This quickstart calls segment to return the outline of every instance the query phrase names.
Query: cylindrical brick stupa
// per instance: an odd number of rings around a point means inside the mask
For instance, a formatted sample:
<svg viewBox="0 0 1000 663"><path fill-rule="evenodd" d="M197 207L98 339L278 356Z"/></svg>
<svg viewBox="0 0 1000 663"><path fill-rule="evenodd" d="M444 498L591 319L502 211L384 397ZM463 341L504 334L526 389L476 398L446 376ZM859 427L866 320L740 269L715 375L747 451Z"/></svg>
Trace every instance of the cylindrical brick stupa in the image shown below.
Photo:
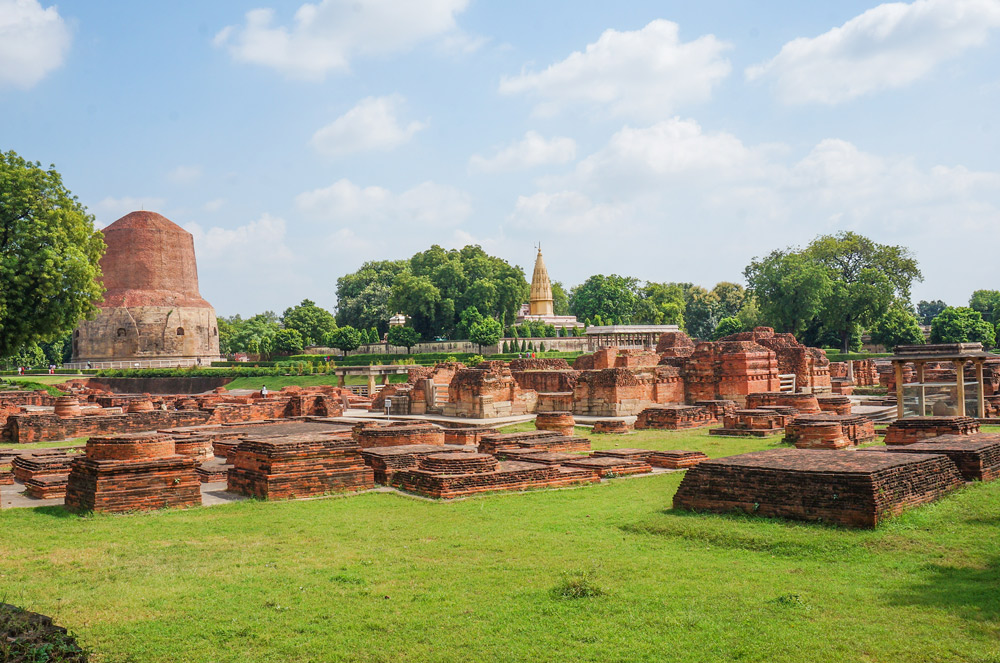
<svg viewBox="0 0 1000 663"><path fill-rule="evenodd" d="M208 364L220 356L217 320L214 310L199 294L193 236L160 214L136 210L103 229L107 250L100 262L106 292L97 318L81 322L73 336L73 362L79 364L117 362L138 363L143 366Z"/></svg>

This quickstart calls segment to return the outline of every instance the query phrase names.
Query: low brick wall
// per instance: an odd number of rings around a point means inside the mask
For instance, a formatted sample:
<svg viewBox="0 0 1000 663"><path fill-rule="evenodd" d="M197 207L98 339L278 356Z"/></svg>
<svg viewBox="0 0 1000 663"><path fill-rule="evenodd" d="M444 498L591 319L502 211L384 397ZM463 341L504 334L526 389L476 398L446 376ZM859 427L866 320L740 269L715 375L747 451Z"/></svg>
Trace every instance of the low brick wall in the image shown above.
<svg viewBox="0 0 1000 663"><path fill-rule="evenodd" d="M913 417L895 420L887 429L884 442L887 446L904 445L912 444L930 438L946 435L970 435L980 432L979 423L971 417L949 416L942 417Z"/></svg>

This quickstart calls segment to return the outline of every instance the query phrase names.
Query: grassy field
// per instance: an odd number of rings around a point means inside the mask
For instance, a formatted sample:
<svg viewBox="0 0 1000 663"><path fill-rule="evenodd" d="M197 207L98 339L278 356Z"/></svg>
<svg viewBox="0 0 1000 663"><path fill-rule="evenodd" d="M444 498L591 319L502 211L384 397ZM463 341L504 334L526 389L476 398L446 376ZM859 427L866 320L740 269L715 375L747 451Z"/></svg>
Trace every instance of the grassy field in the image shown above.
<svg viewBox="0 0 1000 663"><path fill-rule="evenodd" d="M287 386L305 386L338 385L336 375L305 375L303 376L277 376L255 377L242 377L236 378L225 387L229 389L252 389L259 390L262 385L266 385L270 391L275 391ZM345 376L345 385L368 385L367 377L361 376ZM406 382L408 375L390 375L390 383Z"/></svg>
<svg viewBox="0 0 1000 663"><path fill-rule="evenodd" d="M380 493L298 502L245 502L193 510L119 516L70 517L57 507L0 511L0 599L55 616L95 652L95 661L822 661L1000 661L1000 482L973 485L932 505L909 512L872 532L736 516L694 515L669 509L682 473L671 473L580 488L488 496L448 503ZM701 432L643 432L628 437L592 436L593 447L630 446L700 449L716 457L773 445L773 441L713 438Z"/></svg>

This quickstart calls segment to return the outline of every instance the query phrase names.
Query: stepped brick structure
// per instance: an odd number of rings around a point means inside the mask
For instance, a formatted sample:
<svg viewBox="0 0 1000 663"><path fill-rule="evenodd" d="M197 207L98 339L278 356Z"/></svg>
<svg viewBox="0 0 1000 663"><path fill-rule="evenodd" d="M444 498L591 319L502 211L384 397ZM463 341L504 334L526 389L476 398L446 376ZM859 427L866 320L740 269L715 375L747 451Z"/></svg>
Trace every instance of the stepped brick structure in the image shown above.
<svg viewBox="0 0 1000 663"><path fill-rule="evenodd" d="M974 435L948 435L931 438L925 441L903 446L886 447L886 451L894 453L940 454L946 456L954 462L965 481L989 481L1000 478L1000 434L976 434Z"/></svg>
<svg viewBox="0 0 1000 663"><path fill-rule="evenodd" d="M674 509L717 512L740 511L762 516L825 521L852 527L872 528L888 517L899 514L905 509L932 501L962 485L962 478L955 465L947 456L927 454L896 454L870 450L838 451L777 449L704 461L687 472L673 499Z"/></svg>
<svg viewBox="0 0 1000 663"><path fill-rule="evenodd" d="M748 396L755 393L775 391L780 388L778 365L775 353L752 340L735 339L727 337L716 342L705 342L697 344L695 351L686 362L684 372L687 401L722 399L732 400L741 405L746 404Z"/></svg>
<svg viewBox="0 0 1000 663"><path fill-rule="evenodd" d="M621 420L600 420L593 424L592 432L598 434L628 434L633 432L633 427L627 421Z"/></svg>
<svg viewBox="0 0 1000 663"><path fill-rule="evenodd" d="M336 492L366 490L374 487L373 470L365 465L357 442L349 438L335 438L324 432L280 437L247 437L237 446L232 468L228 476L227 490L265 499L284 499Z"/></svg>
<svg viewBox="0 0 1000 663"><path fill-rule="evenodd" d="M153 359L161 366L164 361L177 365L207 364L220 358L218 330L214 309L199 294L193 236L164 217L154 212L137 211L120 218L102 231L108 248L100 262L106 291L97 318L80 323L73 335L73 363L80 365L90 362L148 362Z"/></svg>
<svg viewBox="0 0 1000 663"><path fill-rule="evenodd" d="M444 407L444 415L451 416L473 418L493 418L524 414L535 411L537 392L530 390L522 390L514 378L509 367L503 361L484 361L474 368L462 369L456 372L449 386L450 400Z"/></svg>
<svg viewBox="0 0 1000 663"><path fill-rule="evenodd" d="M514 451L518 452L529 450L552 452L583 452L590 451L590 442L585 438L579 438L563 436L558 433L549 431L528 431L515 433L502 433L484 436L481 440L478 449L480 453L499 455Z"/></svg>
<svg viewBox="0 0 1000 663"><path fill-rule="evenodd" d="M600 478L650 473L653 467L646 461L634 458L629 459L611 456L591 456L567 460L561 463L561 467L568 468L577 468L594 471Z"/></svg>
<svg viewBox="0 0 1000 663"><path fill-rule="evenodd" d="M652 429L667 430L681 430L702 427L717 423L717 420L710 409L706 407L678 405L662 405L644 409L638 416L634 426L638 430Z"/></svg>
<svg viewBox="0 0 1000 663"><path fill-rule="evenodd" d="M747 407L756 409L767 406L782 406L795 408L798 414L817 414L822 412L816 395L809 393L763 392L747 397Z"/></svg>
<svg viewBox="0 0 1000 663"><path fill-rule="evenodd" d="M851 446L852 442L844 433L843 427L838 421L818 420L805 420L798 417L786 425L784 442L793 444L799 449L844 449Z"/></svg>
<svg viewBox="0 0 1000 663"><path fill-rule="evenodd" d="M681 358L691 357L695 350L695 344L691 338L686 334L677 330L676 332L666 332L661 335L656 346L656 353L662 357Z"/></svg>
<svg viewBox="0 0 1000 663"><path fill-rule="evenodd" d="M373 470L375 483L386 485L390 485L395 474L404 470L417 469L420 459L428 455L449 452L476 453L475 447L452 445L402 445L387 447L373 447L362 449L361 454L366 465Z"/></svg>
<svg viewBox="0 0 1000 663"><path fill-rule="evenodd" d="M913 444L927 439L945 435L972 435L980 432L979 423L971 417L951 416L943 417L911 417L896 420L887 428L884 443L888 446Z"/></svg>
<svg viewBox="0 0 1000 663"><path fill-rule="evenodd" d="M701 452L681 450L668 450L666 451L657 451L649 456L648 461L652 467L656 467L670 469L687 469L695 466L708 459L707 455Z"/></svg>
<svg viewBox="0 0 1000 663"><path fill-rule="evenodd" d="M851 414L852 408L851 399L844 395L828 394L821 394L816 396L818 405L821 411L839 415L847 415Z"/></svg>
<svg viewBox="0 0 1000 663"><path fill-rule="evenodd" d="M170 436L157 433L140 433L115 436L94 436L87 442L85 457L74 459L66 492L66 508L77 511L120 512L201 505L200 481L195 470L196 462L192 459L176 454L173 440Z"/></svg>
<svg viewBox="0 0 1000 663"><path fill-rule="evenodd" d="M552 431L564 436L572 436L574 432L575 421L572 412L549 412L536 414L535 425L536 429L542 431Z"/></svg>
<svg viewBox="0 0 1000 663"><path fill-rule="evenodd" d="M403 424L380 426L354 427L354 437L361 448L380 447L387 447L403 445L431 445L440 446L445 444L445 429L430 423L412 423L408 422Z"/></svg>
<svg viewBox="0 0 1000 663"><path fill-rule="evenodd" d="M787 424L785 442L797 443L795 437L795 427L803 424L814 423L825 423L834 422L840 425L844 436L855 446L873 441L878 437L874 427L874 422L866 417L858 415L840 415L828 413L821 414L801 415L795 416L793 420Z"/></svg>
<svg viewBox="0 0 1000 663"><path fill-rule="evenodd" d="M479 493L506 490L522 490L541 487L558 487L599 482L599 478L593 470L518 461L499 461L490 454L456 452L433 454L420 458L417 469L405 470L396 473L393 478L393 485L404 490L436 498L455 498Z"/></svg>
<svg viewBox="0 0 1000 663"><path fill-rule="evenodd" d="M769 409L739 409L723 416L723 427L710 429L709 434L719 436L754 437L762 437L784 433L786 424L789 417Z"/></svg>
<svg viewBox="0 0 1000 663"><path fill-rule="evenodd" d="M484 435L489 435L498 434L499 430L493 427L481 426L468 426L466 427L444 428L444 441L446 445L477 446Z"/></svg>

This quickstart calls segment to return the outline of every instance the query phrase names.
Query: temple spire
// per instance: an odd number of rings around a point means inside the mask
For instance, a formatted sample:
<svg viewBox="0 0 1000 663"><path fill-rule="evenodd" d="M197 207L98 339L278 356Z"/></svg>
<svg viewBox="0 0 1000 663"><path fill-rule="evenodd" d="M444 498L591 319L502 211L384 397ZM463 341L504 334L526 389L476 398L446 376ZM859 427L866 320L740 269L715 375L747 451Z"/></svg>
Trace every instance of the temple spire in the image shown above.
<svg viewBox="0 0 1000 663"><path fill-rule="evenodd" d="M554 312L553 298L550 280L544 262L539 242L537 246L538 251L534 268L530 292L529 305L530 315L553 316Z"/></svg>

